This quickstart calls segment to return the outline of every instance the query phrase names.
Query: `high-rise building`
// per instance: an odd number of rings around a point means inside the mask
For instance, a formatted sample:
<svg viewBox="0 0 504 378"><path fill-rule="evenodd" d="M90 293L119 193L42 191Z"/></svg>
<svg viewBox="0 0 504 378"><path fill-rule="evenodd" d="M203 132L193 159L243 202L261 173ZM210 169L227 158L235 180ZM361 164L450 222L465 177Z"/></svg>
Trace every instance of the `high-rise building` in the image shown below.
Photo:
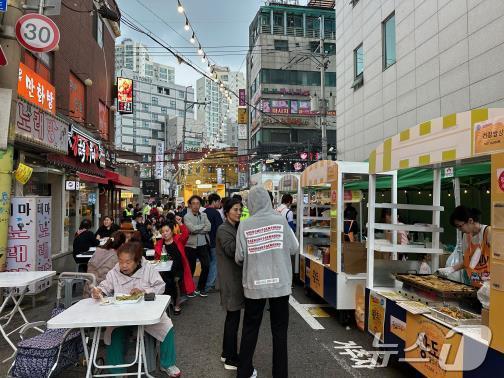
<svg viewBox="0 0 504 378"><path fill-rule="evenodd" d="M501 2L487 1L438 1L434 0L418 1L412 0L392 1L378 0L374 1L338 0L336 4L337 28L337 89L338 159L361 161L368 159L370 152L386 139L414 126L433 119L480 108L504 106L504 66L499 63L504 52L504 33L496 31L504 28L504 9Z"/></svg>
<svg viewBox="0 0 504 378"><path fill-rule="evenodd" d="M117 114L116 123L116 145L124 150L132 151L144 155L144 162L152 161L157 141L163 141L168 147L167 132L167 125L170 118L177 117L183 119L185 111L184 99L194 101L194 90L190 87L186 87L142 76L129 69L122 69L116 72L117 77L132 78L134 87L133 100L133 114ZM186 114L187 120L194 119L194 111L191 107ZM144 172L143 177L148 176L148 172Z"/></svg>
<svg viewBox="0 0 504 378"><path fill-rule="evenodd" d="M115 46L115 50L116 58L115 62L116 72L122 68L126 68L132 70L140 76L170 83L175 83L175 69L170 66L154 62L151 59L148 48L142 44L129 39L124 39L121 43Z"/></svg>
<svg viewBox="0 0 504 378"><path fill-rule="evenodd" d="M297 1L270 1L260 8L249 27L249 51L247 57L247 76L249 105L249 130L251 165L252 174L268 172L298 172L318 158L321 147L321 131L319 114L311 109L310 98L316 94L320 99L321 91L321 76L320 67L323 54L327 62L325 76L325 91L326 99L336 91L335 19L334 2L326 1L310 1L307 6L300 6ZM332 148L336 143L335 112L329 112L327 119L327 129L328 145ZM325 49L321 55L321 30Z"/></svg>
<svg viewBox="0 0 504 378"><path fill-rule="evenodd" d="M198 123L204 124L203 131L205 138L211 146L220 147L230 146L229 142L233 140L232 135L230 140L230 134L233 134L237 128L236 121L238 105L238 100L235 96L231 96L232 100L229 103L219 85L219 81L223 83L225 88L235 93L240 89L245 89L245 80L242 72L233 72L227 67L213 66L213 75L217 78L217 82L204 77L197 80L197 94L198 102L209 102L208 106L202 107L200 106L197 112Z"/></svg>

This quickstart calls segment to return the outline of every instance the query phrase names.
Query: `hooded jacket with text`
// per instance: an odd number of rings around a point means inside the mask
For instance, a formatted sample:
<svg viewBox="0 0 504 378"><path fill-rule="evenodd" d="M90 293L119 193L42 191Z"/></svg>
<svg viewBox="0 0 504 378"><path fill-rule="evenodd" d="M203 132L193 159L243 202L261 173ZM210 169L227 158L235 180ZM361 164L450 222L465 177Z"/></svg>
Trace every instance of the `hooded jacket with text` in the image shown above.
<svg viewBox="0 0 504 378"><path fill-rule="evenodd" d="M255 186L250 190L248 198L248 205L250 213L250 217L240 223L237 233L237 239L235 259L238 264L243 265L243 277L242 281L245 297L252 299L273 298L291 294L292 271L290 255L295 255L299 249L299 244L285 217L274 210L268 193L264 188Z"/></svg>

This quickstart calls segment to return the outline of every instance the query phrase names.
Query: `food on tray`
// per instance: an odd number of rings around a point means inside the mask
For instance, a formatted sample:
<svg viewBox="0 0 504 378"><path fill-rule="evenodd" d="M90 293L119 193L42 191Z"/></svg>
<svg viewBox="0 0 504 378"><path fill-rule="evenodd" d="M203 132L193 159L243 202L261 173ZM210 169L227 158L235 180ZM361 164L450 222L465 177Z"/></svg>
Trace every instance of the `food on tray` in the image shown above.
<svg viewBox="0 0 504 378"><path fill-rule="evenodd" d="M434 275L423 275L405 274L403 275L398 275L397 278L404 282L423 286L431 288L437 291L444 292L474 293L474 288L466 285L440 278Z"/></svg>
<svg viewBox="0 0 504 378"><path fill-rule="evenodd" d="M456 307L452 306L444 306L437 309L437 310L453 318L461 320L474 319L478 318L477 317L471 314Z"/></svg>
<svg viewBox="0 0 504 378"><path fill-rule="evenodd" d="M116 301L132 301L137 300L143 296L143 293L136 293L138 294L126 295L122 295L116 296Z"/></svg>

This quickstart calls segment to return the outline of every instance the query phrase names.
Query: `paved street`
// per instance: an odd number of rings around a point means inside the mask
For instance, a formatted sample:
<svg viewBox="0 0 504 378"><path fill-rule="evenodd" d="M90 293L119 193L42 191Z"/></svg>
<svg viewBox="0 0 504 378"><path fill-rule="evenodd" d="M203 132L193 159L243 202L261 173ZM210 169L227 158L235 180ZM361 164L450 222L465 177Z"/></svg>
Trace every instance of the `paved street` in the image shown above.
<svg viewBox="0 0 504 378"><path fill-rule="evenodd" d="M348 356L337 355L332 347L334 341L347 342L351 340L366 349L371 350L372 337L353 328L348 330L339 324L335 316L315 319L326 329L314 331L303 318L291 307L290 312L289 339L289 368L291 377L372 377L378 373L385 377L396 377L415 376L415 372L408 367L395 365L386 369L374 370L351 368L352 364ZM225 314L220 307L219 293L215 293L206 298L196 298L186 302L181 315L174 318L176 332L177 364L185 377L235 377L234 372L225 371L219 359L221 350L222 332ZM259 377L271 377L271 360L272 350L269 326L269 314L266 310L254 359ZM26 314L31 321L47 319L55 299L55 290L54 286L46 296L38 298L37 309L32 309L30 300L25 301ZM294 297L300 304L317 303L317 298L308 298L300 287L295 287ZM79 366L67 370L61 377L74 378L84 376L84 368ZM11 351L2 340L0 351L0 359L4 359ZM8 368L8 364L0 364L0 376L5 376ZM154 377L163 377L161 373L155 372Z"/></svg>

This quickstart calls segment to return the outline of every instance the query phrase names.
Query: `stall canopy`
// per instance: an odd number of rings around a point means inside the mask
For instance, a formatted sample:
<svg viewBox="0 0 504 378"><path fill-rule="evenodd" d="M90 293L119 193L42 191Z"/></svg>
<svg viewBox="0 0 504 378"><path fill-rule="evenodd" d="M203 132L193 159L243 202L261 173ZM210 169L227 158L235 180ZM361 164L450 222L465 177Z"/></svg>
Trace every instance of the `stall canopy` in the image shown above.
<svg viewBox="0 0 504 378"><path fill-rule="evenodd" d="M398 188L420 186L432 183L433 179L432 169L424 168L411 168L407 169L403 169L398 172ZM489 182L490 168L490 162L485 162L481 163L471 164L454 167L453 177L443 177L443 181L450 180L454 177L462 178L486 175ZM368 181L356 181L356 182L345 184L345 190L368 190ZM391 185L391 180L390 176L378 176L376 184L377 189L390 189Z"/></svg>
<svg viewBox="0 0 504 378"><path fill-rule="evenodd" d="M133 181L132 178L121 175L118 173L109 170L105 170L105 175L106 179L111 181L112 183L120 185L127 187L131 187L133 185Z"/></svg>

